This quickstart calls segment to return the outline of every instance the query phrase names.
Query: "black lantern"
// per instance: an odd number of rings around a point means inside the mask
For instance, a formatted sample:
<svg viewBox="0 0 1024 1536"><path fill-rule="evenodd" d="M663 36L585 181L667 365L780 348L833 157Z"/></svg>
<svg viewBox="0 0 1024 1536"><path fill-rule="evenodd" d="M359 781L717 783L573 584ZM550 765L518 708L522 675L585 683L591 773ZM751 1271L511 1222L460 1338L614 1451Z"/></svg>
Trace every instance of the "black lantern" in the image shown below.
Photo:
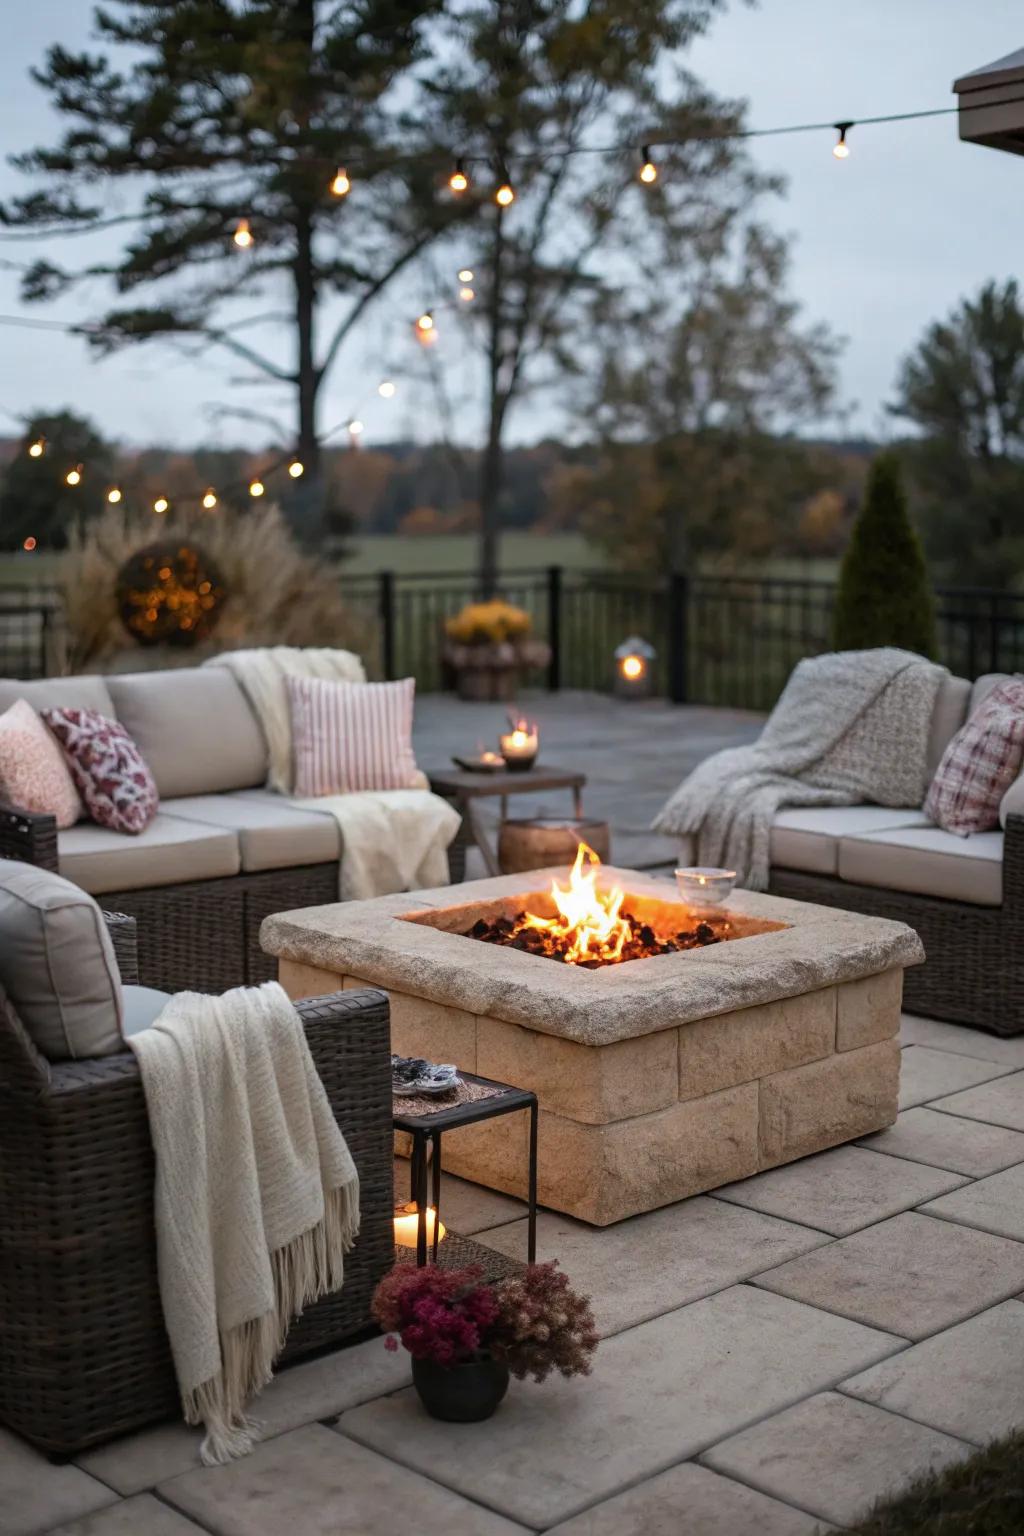
<svg viewBox="0 0 1024 1536"><path fill-rule="evenodd" d="M614 693L620 698L641 698L651 696L653 680L653 666L657 653L651 644L638 636L631 636L619 645L614 652Z"/></svg>

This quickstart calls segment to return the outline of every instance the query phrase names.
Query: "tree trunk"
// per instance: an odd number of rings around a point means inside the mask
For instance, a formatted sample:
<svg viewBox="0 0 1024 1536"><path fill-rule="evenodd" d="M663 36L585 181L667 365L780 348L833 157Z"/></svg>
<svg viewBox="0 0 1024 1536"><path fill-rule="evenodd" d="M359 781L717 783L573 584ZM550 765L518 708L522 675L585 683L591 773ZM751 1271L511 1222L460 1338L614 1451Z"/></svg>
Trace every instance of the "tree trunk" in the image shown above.
<svg viewBox="0 0 1024 1536"><path fill-rule="evenodd" d="M500 504L504 469L503 428L508 398L500 383L503 366L502 340L504 256L503 207L497 207L490 277L488 362L489 384L488 433L479 479L480 538L478 579L481 595L486 598L493 596L497 590L499 566Z"/></svg>
<svg viewBox="0 0 1024 1536"><path fill-rule="evenodd" d="M323 487L320 448L317 430L317 399L319 379L315 361L314 317L316 289L312 250L313 222L309 208L299 208L296 213L296 254L294 266L297 361L298 415L297 455L304 467L304 473L296 487L297 521L301 538L309 547L318 547L323 535Z"/></svg>

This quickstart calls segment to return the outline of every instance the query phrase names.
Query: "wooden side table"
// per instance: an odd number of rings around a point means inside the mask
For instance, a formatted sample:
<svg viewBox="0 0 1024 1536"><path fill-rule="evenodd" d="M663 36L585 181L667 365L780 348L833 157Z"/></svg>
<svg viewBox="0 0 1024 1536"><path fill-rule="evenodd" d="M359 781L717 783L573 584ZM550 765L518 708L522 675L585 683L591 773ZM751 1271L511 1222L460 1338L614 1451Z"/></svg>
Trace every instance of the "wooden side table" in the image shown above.
<svg viewBox="0 0 1024 1536"><path fill-rule="evenodd" d="M430 771L428 775L432 791L451 802L462 816L462 826L448 853L452 883L464 879L466 847L474 845L480 849L489 876L501 874L496 848L487 837L479 813L479 801L497 796L501 799L501 820L506 820L508 797L515 795L565 789L573 793L574 818L582 816L582 790L586 783L586 774L556 767L541 766L522 771L502 771L486 774L457 769Z"/></svg>

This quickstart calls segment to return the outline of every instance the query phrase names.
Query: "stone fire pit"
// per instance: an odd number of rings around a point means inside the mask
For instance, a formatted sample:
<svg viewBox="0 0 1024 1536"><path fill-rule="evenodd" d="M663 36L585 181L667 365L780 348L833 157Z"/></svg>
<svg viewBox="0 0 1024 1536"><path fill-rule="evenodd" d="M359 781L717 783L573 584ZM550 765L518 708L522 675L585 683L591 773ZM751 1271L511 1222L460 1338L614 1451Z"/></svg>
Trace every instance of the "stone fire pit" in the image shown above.
<svg viewBox="0 0 1024 1536"><path fill-rule="evenodd" d="M747 892L735 892L726 911L737 937L711 946L587 969L464 936L473 923L529 910L551 915L550 883L567 872L549 869L408 894L276 914L262 924L261 946L278 959L281 982L294 998L369 984L386 989L392 1001L392 1048L532 1089L539 1097L539 1199L547 1206L602 1226L880 1129L896 1118L899 1069L898 1032L903 968L925 958L919 938L905 924ZM526 1188L527 1125L508 1117L466 1128L445 1138L446 1167L492 1188L523 1196ZM694 925L670 884L631 871L605 868L597 887L622 886L629 909L665 934Z"/></svg>

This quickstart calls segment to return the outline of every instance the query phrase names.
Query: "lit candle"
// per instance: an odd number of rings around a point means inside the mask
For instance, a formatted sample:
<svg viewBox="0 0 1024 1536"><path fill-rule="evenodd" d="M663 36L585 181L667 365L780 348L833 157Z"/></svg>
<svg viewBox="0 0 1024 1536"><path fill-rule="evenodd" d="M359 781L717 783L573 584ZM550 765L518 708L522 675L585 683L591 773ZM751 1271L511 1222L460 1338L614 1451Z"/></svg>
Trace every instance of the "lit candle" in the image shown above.
<svg viewBox="0 0 1024 1536"><path fill-rule="evenodd" d="M395 1207L394 1228L394 1240L396 1245L405 1248L416 1249L418 1243L419 1221L419 1211L414 1201ZM446 1228L440 1221L434 1208L428 1207L425 1213L426 1241L429 1248L433 1245L435 1223L437 1227L437 1239L439 1243L446 1236Z"/></svg>
<svg viewBox="0 0 1024 1536"><path fill-rule="evenodd" d="M529 768L536 758L539 745L539 733L536 725L524 720L517 720L510 731L499 736L501 755L507 767L512 770Z"/></svg>
<svg viewBox="0 0 1024 1536"><path fill-rule="evenodd" d="M479 760L484 765L496 767L500 766L504 762L501 754L490 749L480 749Z"/></svg>

